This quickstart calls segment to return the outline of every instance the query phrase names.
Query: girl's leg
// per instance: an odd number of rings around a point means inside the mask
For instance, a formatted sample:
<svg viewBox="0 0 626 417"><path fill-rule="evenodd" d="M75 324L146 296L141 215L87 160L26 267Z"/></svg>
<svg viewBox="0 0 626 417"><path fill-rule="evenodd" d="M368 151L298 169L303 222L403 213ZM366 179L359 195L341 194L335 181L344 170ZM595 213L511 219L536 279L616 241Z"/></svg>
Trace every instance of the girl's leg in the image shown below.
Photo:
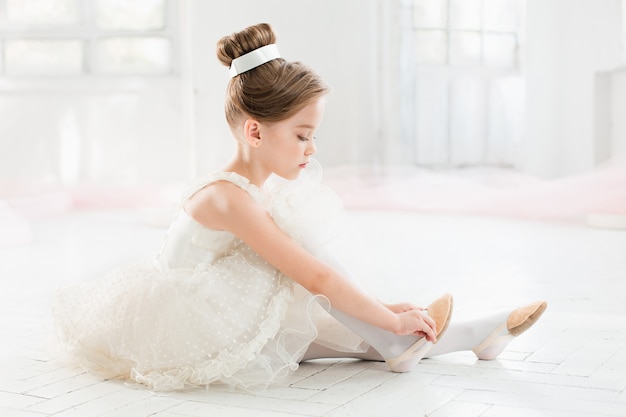
<svg viewBox="0 0 626 417"><path fill-rule="evenodd" d="M336 350L314 342L309 346L302 359L303 361L322 358L353 358L377 361L385 361L393 372L409 372L424 356L433 344L418 336L399 336L361 321L338 310L331 308L329 312L334 318L365 341L368 349L364 352L347 352Z"/></svg>
<svg viewBox="0 0 626 417"><path fill-rule="evenodd" d="M422 338L412 335L400 336L361 321L353 317L331 307L329 313L341 323L362 338L368 344L376 350L383 358L388 359L397 357L407 350L418 341ZM430 345L430 342L425 342Z"/></svg>
<svg viewBox="0 0 626 417"><path fill-rule="evenodd" d="M473 350L479 359L495 359L512 339L534 324L543 313L548 305L544 302L538 302L512 311L508 310L492 313L479 318L456 321L452 321L446 331L436 345L425 341L419 349L420 355L429 357L457 351ZM340 322L362 338L372 348L366 354L350 355L362 359L379 360L372 352L377 351L383 359L390 360L406 353L422 339L415 336L398 336L363 322L331 307L330 314ZM328 252L317 254L320 258L352 279L354 279L338 260ZM334 355L331 357L345 357L346 353L329 350L325 351L314 346L309 354L309 358L316 357L321 354ZM422 358L418 355L410 355L411 360L404 362L402 367L394 370L407 371Z"/></svg>
<svg viewBox="0 0 626 417"><path fill-rule="evenodd" d="M507 320L507 318L511 311L501 311L480 317L459 320L455 320L458 314L452 319L446 332L437 343L428 351L427 356L428 357L454 352L471 350L478 345L484 340L500 325Z"/></svg>
<svg viewBox="0 0 626 417"><path fill-rule="evenodd" d="M350 354L351 357L359 357L363 359L379 360L383 358L388 361L393 371L405 372L411 369L423 356L433 344L417 336L410 335L400 336L364 322L331 307L329 313L337 320L364 340L372 348L365 354ZM346 276L357 282L340 262L328 252L319 252L316 256L341 272ZM313 344L310 352L305 353L305 358L309 359L323 355L334 355L330 357L346 357L345 353L330 350L320 349L319 345ZM401 357L400 361L396 360ZM377 355L372 352L377 352Z"/></svg>
<svg viewBox="0 0 626 417"><path fill-rule="evenodd" d="M506 347L511 340L531 327L541 316L547 307L547 303L543 301L537 301L526 306L518 308L512 311L502 311L478 318L461 321L457 323L452 322L440 341L428 352L428 357L456 351L472 350L479 359L490 360L495 359Z"/></svg>
<svg viewBox="0 0 626 417"><path fill-rule="evenodd" d="M313 342L306 351L301 361L305 361L314 359L335 358L352 358L373 361L384 361L383 357L374 349L370 345L367 351L363 352L346 352L332 349L317 343Z"/></svg>
<svg viewBox="0 0 626 417"><path fill-rule="evenodd" d="M513 311L505 310L474 318L462 320L452 320L448 328L436 345L428 343L429 347L423 351L426 358L453 352L473 350L479 359L489 360L494 359L504 350L506 346L518 333L509 328L511 318L516 312L525 311L525 318L519 322L526 326L520 333L527 329L541 316L546 307L546 303L534 303L530 305ZM351 329L361 336L366 333L368 340L383 341L384 346L379 348L386 349L387 353L392 351L395 356L383 356L375 349L370 346L366 352L358 353L353 353L338 351L313 343L307 351L303 360L322 358L335 358L348 357L366 360L381 361L385 358L396 357L406 350L397 353L403 348L396 338L378 334L365 326L359 334L356 330L360 325L369 326L368 324L351 322L352 318L340 312L336 312L345 317L335 317L345 325L346 319ZM420 360L416 360L413 364Z"/></svg>

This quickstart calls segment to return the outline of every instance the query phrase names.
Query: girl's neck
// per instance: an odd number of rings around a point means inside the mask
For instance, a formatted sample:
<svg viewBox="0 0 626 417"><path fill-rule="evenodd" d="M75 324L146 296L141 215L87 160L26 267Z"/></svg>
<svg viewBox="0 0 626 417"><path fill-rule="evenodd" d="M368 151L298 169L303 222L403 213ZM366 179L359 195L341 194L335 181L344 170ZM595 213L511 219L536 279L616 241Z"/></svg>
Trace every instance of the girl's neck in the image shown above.
<svg viewBox="0 0 626 417"><path fill-rule="evenodd" d="M245 161L239 158L234 158L231 162L224 167L224 171L229 172L234 172L248 179L251 183L260 188L261 188L265 182L269 177L271 173L268 173L263 169L259 166L252 163L248 161Z"/></svg>

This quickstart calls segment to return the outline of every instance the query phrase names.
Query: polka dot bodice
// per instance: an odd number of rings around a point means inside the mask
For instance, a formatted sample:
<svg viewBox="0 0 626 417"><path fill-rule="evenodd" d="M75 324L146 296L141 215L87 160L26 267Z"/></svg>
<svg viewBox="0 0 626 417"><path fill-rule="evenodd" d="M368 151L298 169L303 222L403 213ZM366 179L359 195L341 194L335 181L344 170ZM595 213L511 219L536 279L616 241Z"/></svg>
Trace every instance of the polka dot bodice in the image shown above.
<svg viewBox="0 0 626 417"><path fill-rule="evenodd" d="M203 263L213 263L216 259L232 250L242 242L229 232L212 230L205 227L196 221L184 211L181 206L164 238L162 245L157 257L157 261L162 269L192 269ZM196 182L184 199L187 199L204 187L216 181L229 181L247 191L255 200L262 202L261 191L244 177L232 172L223 172L210 175Z"/></svg>

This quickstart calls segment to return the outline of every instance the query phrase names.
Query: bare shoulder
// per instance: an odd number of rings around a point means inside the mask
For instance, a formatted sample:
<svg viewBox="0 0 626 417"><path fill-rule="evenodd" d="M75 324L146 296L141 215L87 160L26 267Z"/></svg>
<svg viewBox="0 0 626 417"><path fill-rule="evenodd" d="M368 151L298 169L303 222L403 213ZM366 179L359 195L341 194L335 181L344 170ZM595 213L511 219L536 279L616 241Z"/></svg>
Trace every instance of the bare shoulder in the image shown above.
<svg viewBox="0 0 626 417"><path fill-rule="evenodd" d="M200 190L183 203L185 212L202 225L211 229L218 230L230 230L229 224L234 221L233 217L237 217L240 213L248 211L256 211L258 205L248 192L233 183L226 181L216 181Z"/></svg>

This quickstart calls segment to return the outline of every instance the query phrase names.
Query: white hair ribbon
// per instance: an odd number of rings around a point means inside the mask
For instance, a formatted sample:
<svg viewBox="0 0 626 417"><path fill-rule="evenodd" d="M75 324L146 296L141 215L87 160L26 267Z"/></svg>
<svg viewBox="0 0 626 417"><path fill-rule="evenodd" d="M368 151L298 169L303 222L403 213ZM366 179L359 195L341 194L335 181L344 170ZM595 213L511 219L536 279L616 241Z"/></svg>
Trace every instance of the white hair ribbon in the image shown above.
<svg viewBox="0 0 626 417"><path fill-rule="evenodd" d="M233 77L250 70L275 59L280 58L280 55L277 46L274 44L269 44L247 53L233 60L229 69L229 74Z"/></svg>

